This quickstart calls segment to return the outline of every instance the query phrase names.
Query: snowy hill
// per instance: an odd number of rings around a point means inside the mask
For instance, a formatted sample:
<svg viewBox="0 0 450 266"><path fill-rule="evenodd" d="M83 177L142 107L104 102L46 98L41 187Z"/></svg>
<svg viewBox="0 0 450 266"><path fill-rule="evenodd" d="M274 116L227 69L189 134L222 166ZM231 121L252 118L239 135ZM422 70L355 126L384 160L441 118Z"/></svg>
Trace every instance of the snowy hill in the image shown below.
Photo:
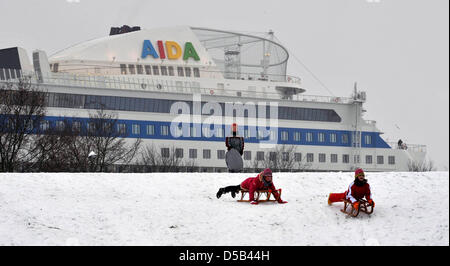
<svg viewBox="0 0 450 266"><path fill-rule="evenodd" d="M148 174L70 174L64 173L0 174L0 245L224 245L449 245L449 172L429 172L425 173L367 173L376 205L375 212L370 216L361 213L357 218L347 217L339 211L343 204L326 205L329 192L344 192L353 178L351 173L274 173L274 183L277 188L283 188L283 198L289 204L264 203L254 206L247 203L239 203L228 194L219 199L214 196L219 187L238 184L251 174L206 173Z"/></svg>

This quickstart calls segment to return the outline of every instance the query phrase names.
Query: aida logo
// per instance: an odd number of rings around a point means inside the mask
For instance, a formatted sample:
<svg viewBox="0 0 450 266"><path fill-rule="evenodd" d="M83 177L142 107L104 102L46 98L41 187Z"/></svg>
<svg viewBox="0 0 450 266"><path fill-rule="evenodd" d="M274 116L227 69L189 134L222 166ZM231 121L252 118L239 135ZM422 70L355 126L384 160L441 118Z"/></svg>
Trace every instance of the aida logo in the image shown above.
<svg viewBox="0 0 450 266"><path fill-rule="evenodd" d="M171 41L165 41L165 43L160 40L156 42L158 50L158 52L149 40L144 40L141 58L144 59L149 55L156 59L160 58L161 59L166 59L174 60L178 59L182 57L184 61L192 57L195 61L199 61L200 59L192 43L188 42L185 43L184 50L177 42Z"/></svg>

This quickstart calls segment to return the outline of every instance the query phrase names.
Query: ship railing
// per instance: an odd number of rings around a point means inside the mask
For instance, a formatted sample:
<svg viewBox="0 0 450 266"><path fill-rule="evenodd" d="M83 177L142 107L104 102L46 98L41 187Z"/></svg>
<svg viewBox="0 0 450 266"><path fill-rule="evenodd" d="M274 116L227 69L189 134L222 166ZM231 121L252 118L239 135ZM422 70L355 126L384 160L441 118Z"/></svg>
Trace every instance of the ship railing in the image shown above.
<svg viewBox="0 0 450 266"><path fill-rule="evenodd" d="M402 147L398 145L398 142L387 142L388 145L391 146L392 149L407 150L407 151L420 152L426 153L427 151L427 147L426 145L418 144L413 144L403 143Z"/></svg>
<svg viewBox="0 0 450 266"><path fill-rule="evenodd" d="M225 79L244 80L260 81L279 82L284 82L296 84L301 84L302 82L301 78L295 76L289 75L270 74L252 73L248 73L242 72L238 73L230 72L223 72L223 73ZM210 70L202 70L203 73L218 73L222 74L222 72Z"/></svg>
<svg viewBox="0 0 450 266"><path fill-rule="evenodd" d="M183 82L174 80L165 80L152 77L152 79L144 78L139 78L125 75L121 76L108 76L86 75L67 73L50 73L39 75L34 72L25 72L19 71L13 75L11 70L0 69L3 76L0 74L0 80L11 82L18 81L20 77L28 77L34 84L41 85L92 88L127 89L132 90L160 92L179 93L186 93L188 94L197 93L205 95L210 95L236 97L246 97L268 99L282 99L283 94L275 92L245 91L236 89L212 88L201 88L199 82L191 81L187 81ZM314 102L337 103L351 103L353 99L345 97L339 97L321 96L297 94L285 100Z"/></svg>

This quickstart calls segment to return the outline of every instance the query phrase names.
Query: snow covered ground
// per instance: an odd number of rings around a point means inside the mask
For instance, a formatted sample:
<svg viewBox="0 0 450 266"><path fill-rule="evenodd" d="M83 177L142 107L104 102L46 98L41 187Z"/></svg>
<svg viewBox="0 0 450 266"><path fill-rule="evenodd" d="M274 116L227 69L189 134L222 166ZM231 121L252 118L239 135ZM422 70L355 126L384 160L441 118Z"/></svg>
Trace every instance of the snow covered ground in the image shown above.
<svg viewBox="0 0 450 266"><path fill-rule="evenodd" d="M327 206L327 197L330 192L344 192L353 178L351 173L292 173L274 174L274 183L277 188L283 188L283 198L289 204L264 203L254 206L248 203L239 203L228 194L217 200L215 195L219 187L238 184L252 174L236 174L187 173L128 174L68 173L0 174L0 245L195 245L286 245L449 245L449 172L428 172L424 173L367 173L377 207L372 215L361 214L356 218L347 217L339 211L343 203Z"/></svg>

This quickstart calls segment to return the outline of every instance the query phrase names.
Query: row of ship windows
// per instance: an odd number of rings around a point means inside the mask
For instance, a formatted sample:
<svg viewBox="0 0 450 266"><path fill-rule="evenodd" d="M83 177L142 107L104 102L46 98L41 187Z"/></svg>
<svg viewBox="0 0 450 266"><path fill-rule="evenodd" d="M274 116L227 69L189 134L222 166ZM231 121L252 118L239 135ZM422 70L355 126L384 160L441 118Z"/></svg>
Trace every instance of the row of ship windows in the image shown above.
<svg viewBox="0 0 450 266"><path fill-rule="evenodd" d="M319 132L315 133L311 132L304 133L306 142L313 142L315 134L319 143L325 143L327 134L330 143L337 143L338 141L337 133L327 133ZM212 137L213 135L218 138L224 138L224 127L216 128L212 133L210 128L205 127L201 129L204 137ZM198 137L201 135L197 133L196 127L190 126L186 134L183 134L182 128L177 127L174 132L177 137ZM256 130L256 135L254 136L258 139L263 139L267 137L271 140L275 140L275 136L276 132L272 130ZM117 123L117 132L122 135L127 135L127 124L123 123ZM156 125L148 124L150 125L145 125L145 133L147 136L151 136L155 135L155 129ZM141 124L131 124L131 133L134 135L141 135ZM161 136L169 136L170 132L170 129L168 125L160 125L159 127ZM349 134L344 133L340 135L340 144L349 144ZM281 129L280 137L281 141L289 141L289 132ZM72 121L72 129L76 131L81 131L81 121ZM56 121L55 123L56 129L62 130L66 127L65 121ZM48 121L41 121L40 129L43 131L48 130L50 126ZM371 135L364 135L364 144L369 145L373 144L372 137ZM301 142L301 132L293 132L293 140L297 142ZM249 129L244 129L244 138L249 140L252 136L252 131ZM95 122L86 123L87 130L94 130Z"/></svg>
<svg viewBox="0 0 450 266"><path fill-rule="evenodd" d="M130 74L134 75L135 74L158 75L167 76L174 76L176 75L180 77L200 77L200 72L199 68L183 67L166 66L148 65L120 64L121 75L122 73L123 75Z"/></svg>
<svg viewBox="0 0 450 266"><path fill-rule="evenodd" d="M282 152L281 154L274 152L268 152L268 159L272 161L277 160L277 156L281 156L281 161L288 161L292 159L297 162L301 162L304 161L308 163L315 163L315 153L306 153L306 158L302 158L302 153L293 153L294 158L290 158L291 154L287 152ZM198 159L198 149L188 149L188 159ZM261 151L256 151L256 161L263 161L267 159L265 152ZM184 148L177 148L173 151L176 158L184 158ZM323 153L318 153L318 163L327 163L327 154ZM164 158L170 158L170 148L161 148L161 156ZM339 163L338 154L329 154L329 163ZM350 163L350 154L341 154L341 163L346 164ZM376 155L376 164L381 165L385 164L385 156L381 155ZM211 159L211 149L203 149L203 159ZM217 150L217 159L221 160L225 158L226 150ZM252 160L252 151L244 151L244 160L248 161ZM372 155L365 155L365 164L372 164L374 163ZM388 156L388 165L395 165L395 156ZM354 155L353 162L357 163L361 163L359 155Z"/></svg>
<svg viewBox="0 0 450 266"><path fill-rule="evenodd" d="M89 95L56 93L48 93L46 101L49 107L78 108L116 110L144 112L169 113L172 106L177 100L143 98L108 96ZM333 109L322 109L295 107L278 106L278 119L291 120L317 121L328 122L340 122L341 118ZM272 117L270 107L266 106L265 110L260 110L256 107L253 113L239 105L235 108L233 111L233 116L252 117ZM221 109L222 115L226 115L225 113L227 109L225 103L218 103ZM177 101L183 102L189 105L191 112L193 109L193 101ZM203 109L206 103L202 101L201 108Z"/></svg>
<svg viewBox="0 0 450 266"><path fill-rule="evenodd" d="M122 75L131 74L131 75L138 74L155 75L155 76L159 75L166 76L175 76L175 74L180 77L200 77L200 72L199 68L195 67L194 68L188 67L176 67L176 72L174 66L166 66L148 65L120 64L120 71ZM59 63L55 63L50 65L50 69L54 72L59 72Z"/></svg>

